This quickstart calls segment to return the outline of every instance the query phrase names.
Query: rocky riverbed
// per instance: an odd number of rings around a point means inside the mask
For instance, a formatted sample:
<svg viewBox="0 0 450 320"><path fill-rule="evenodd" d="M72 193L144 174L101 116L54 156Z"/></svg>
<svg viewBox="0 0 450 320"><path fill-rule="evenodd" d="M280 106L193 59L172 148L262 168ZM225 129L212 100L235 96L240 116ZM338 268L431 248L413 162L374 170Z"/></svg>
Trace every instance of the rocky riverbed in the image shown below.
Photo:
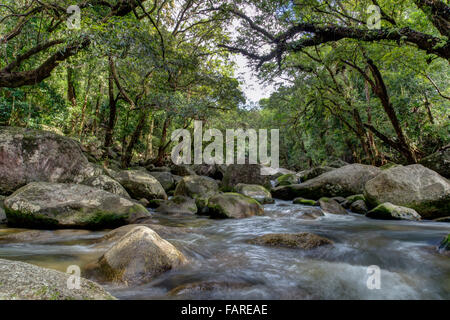
<svg viewBox="0 0 450 320"><path fill-rule="evenodd" d="M88 161L79 144L68 138L37 130L0 127L0 218L0 265L6 278L0 278L0 298L6 299L223 299L449 299L450 271L448 235L450 231L450 183L448 177L420 164L384 168L336 161L326 166L299 172L253 165L213 165L160 167L137 165L125 170ZM81 269L81 287L74 291L68 289L68 267ZM380 269L380 289L372 289L367 284L373 265ZM448 163L446 155L436 158ZM445 163L432 168L445 168Z"/></svg>

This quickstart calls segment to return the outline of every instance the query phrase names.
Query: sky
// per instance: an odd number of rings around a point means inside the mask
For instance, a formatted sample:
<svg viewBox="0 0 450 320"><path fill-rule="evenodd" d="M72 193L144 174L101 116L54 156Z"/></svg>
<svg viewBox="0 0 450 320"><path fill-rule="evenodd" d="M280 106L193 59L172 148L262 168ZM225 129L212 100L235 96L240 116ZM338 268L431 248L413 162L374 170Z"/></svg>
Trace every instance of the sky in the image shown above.
<svg viewBox="0 0 450 320"><path fill-rule="evenodd" d="M241 87L249 103L253 104L257 104L261 98L268 98L275 90L274 86L270 84L261 84L259 79L257 78L249 64L248 59L244 56L240 54L236 54L233 59L236 63L235 75L238 76L242 83Z"/></svg>

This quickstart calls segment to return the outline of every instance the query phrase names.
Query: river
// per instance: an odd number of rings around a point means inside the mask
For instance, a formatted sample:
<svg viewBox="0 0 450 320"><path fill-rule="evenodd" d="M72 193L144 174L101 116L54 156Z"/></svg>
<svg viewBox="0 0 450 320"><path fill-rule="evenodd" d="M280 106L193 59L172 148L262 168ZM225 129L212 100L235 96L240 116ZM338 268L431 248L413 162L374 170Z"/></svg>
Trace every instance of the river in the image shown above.
<svg viewBox="0 0 450 320"><path fill-rule="evenodd" d="M244 219L214 220L199 216L185 217L174 217L152 213L155 223L182 231L164 237L184 253L190 262L187 266L164 273L149 283L133 287L124 287L109 283L103 284L108 291L119 299L350 299L450 299L450 258L437 253L435 248L443 237L450 233L450 223L373 220L351 212L348 216L326 215L315 220L302 220L302 215L308 207L277 200L274 204L264 205L266 215ZM84 266L98 258L105 250L96 243L107 231L93 231L53 232L44 240L25 243L0 243L0 258L18 260L63 271L70 265ZM246 240L268 233L294 233L311 232L331 239L335 244L308 251L296 249L266 247L248 244ZM369 276L368 267L374 265L380 268L380 289L369 289L367 282ZM0 230L0 235L24 231L3 226Z"/></svg>

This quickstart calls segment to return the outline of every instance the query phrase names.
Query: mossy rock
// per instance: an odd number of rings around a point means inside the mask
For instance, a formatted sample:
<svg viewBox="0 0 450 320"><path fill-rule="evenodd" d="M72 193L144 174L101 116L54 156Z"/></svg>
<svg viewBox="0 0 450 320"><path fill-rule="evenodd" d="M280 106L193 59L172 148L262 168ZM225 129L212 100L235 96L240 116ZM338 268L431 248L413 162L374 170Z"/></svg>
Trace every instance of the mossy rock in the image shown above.
<svg viewBox="0 0 450 320"><path fill-rule="evenodd" d="M258 201L251 198L238 193L222 193L214 196L208 199L206 207L206 214L213 218L223 219L224 218L244 218L263 214L264 210Z"/></svg>
<svg viewBox="0 0 450 320"><path fill-rule="evenodd" d="M325 197L321 197L318 202L323 211L328 212L326 213L341 215L346 215L348 214L346 210L335 200Z"/></svg>
<svg viewBox="0 0 450 320"><path fill-rule="evenodd" d="M299 182L299 177L294 174L286 174L282 175L276 179L278 183L278 185L282 186L296 184Z"/></svg>
<svg viewBox="0 0 450 320"><path fill-rule="evenodd" d="M293 204L299 204L311 206L317 206L318 204L319 203L315 200L307 199L300 197L293 199Z"/></svg>
<svg viewBox="0 0 450 320"><path fill-rule="evenodd" d="M420 215L413 209L405 207L395 205L391 203L387 202L382 204L371 210L366 214L367 217L375 219L388 220L416 220L416 221L421 219Z"/></svg>
<svg viewBox="0 0 450 320"><path fill-rule="evenodd" d="M98 229L113 228L130 223L138 219L151 216L143 206L123 197L95 188L83 185L69 184L60 184L40 182L33 182L19 189L5 200L5 209L9 226L42 229L75 228Z"/></svg>
<svg viewBox="0 0 450 320"><path fill-rule="evenodd" d="M450 234L443 238L439 245L438 250L441 252L448 251L446 252L450 251Z"/></svg>
<svg viewBox="0 0 450 320"><path fill-rule="evenodd" d="M280 247L295 248L307 250L313 249L322 246L327 245L331 245L334 243L332 241L326 238L310 233L301 233L297 234L268 234L246 241L251 244L269 246L276 247Z"/></svg>
<svg viewBox="0 0 450 320"><path fill-rule="evenodd" d="M363 194L355 194L357 195L352 195L346 198L348 202L348 205L350 205L354 202L358 200L361 200L365 202L366 200Z"/></svg>

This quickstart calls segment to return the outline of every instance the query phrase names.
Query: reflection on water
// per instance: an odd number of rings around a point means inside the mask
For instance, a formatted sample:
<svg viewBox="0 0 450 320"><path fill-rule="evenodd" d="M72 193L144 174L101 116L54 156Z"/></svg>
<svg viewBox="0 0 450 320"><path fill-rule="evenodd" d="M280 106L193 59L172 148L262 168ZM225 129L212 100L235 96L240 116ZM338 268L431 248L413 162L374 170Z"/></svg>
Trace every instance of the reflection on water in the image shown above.
<svg viewBox="0 0 450 320"><path fill-rule="evenodd" d="M356 214L345 216L326 215L315 220L300 219L306 206L292 205L281 200L273 204L265 206L265 216L238 220L212 220L202 217L183 218L154 215L155 222L165 226L186 228L186 232L178 232L165 237L189 258L190 264L180 269L168 272L141 286L125 288L105 283L106 289L119 298L126 299L450 299L450 258L436 254L434 248L444 236L450 232L450 225L445 223L424 222L386 221L371 220ZM106 231L83 233L69 231L64 233L55 233L40 240L29 243L0 243L0 257L24 261L63 271L71 264L83 266L101 256L104 249L95 244L95 240L103 236ZM310 232L329 238L335 242L334 247L324 247L309 251L248 245L245 240L268 233L292 233ZM371 290L367 288L367 268L371 265L378 265L381 269L381 290ZM0 235L23 230L0 229Z"/></svg>

